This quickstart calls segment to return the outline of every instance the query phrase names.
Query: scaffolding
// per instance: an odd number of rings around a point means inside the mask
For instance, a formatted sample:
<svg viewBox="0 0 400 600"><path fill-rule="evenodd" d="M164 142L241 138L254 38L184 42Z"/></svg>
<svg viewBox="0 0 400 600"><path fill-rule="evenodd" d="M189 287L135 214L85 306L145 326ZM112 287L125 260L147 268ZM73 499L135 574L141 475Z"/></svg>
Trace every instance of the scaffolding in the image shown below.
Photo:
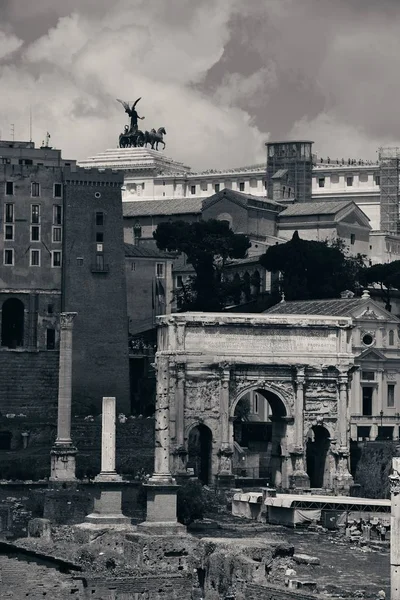
<svg viewBox="0 0 400 600"><path fill-rule="evenodd" d="M400 147L383 147L379 149L380 177L380 230L392 234L400 234L399 204L399 171Z"/></svg>

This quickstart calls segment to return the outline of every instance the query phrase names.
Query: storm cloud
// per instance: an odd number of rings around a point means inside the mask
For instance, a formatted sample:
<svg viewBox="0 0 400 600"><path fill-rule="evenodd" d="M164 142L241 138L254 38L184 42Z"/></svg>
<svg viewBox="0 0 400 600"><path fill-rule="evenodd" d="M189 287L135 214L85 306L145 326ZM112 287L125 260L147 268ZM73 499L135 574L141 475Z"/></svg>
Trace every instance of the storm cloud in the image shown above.
<svg viewBox="0 0 400 600"><path fill-rule="evenodd" d="M264 143L270 137L277 139L300 137L315 140L315 151L324 156L375 158L379 145L399 145L400 127L396 119L400 85L396 75L400 51L400 3L396 0L276 0L157 0L117 0L112 3L98 0L3 0L0 10L0 127L2 139L10 138L10 124L14 122L16 139L27 139L29 130L29 106L32 106L34 140L40 142L49 130L53 144L62 149L65 157L85 158L114 145L127 119L116 97L131 101L141 96L138 113L145 116L143 128L166 126L166 154L196 168L219 168L265 161Z"/></svg>

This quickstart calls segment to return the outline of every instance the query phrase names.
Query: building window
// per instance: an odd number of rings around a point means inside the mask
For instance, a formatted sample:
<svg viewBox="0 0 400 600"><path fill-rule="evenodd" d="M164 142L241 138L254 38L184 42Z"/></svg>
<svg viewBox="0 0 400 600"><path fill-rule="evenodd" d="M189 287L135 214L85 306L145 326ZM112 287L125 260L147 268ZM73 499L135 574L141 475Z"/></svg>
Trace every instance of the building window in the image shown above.
<svg viewBox="0 0 400 600"><path fill-rule="evenodd" d="M6 189L5 194L8 195L14 195L14 182L10 181L7 181L6 184Z"/></svg>
<svg viewBox="0 0 400 600"><path fill-rule="evenodd" d="M14 249L4 249L4 254L3 261L4 265L11 266L15 265L14 264Z"/></svg>
<svg viewBox="0 0 400 600"><path fill-rule="evenodd" d="M5 222L8 223L13 223L14 221L14 204L10 203L6 203L5 206Z"/></svg>
<svg viewBox="0 0 400 600"><path fill-rule="evenodd" d="M320 188L324 188L325 186L325 178L323 177L318 179L318 184Z"/></svg>
<svg viewBox="0 0 400 600"><path fill-rule="evenodd" d="M12 225L5 225L5 240L9 241L13 241L14 239L14 226Z"/></svg>
<svg viewBox="0 0 400 600"><path fill-rule="evenodd" d="M388 384L387 389L387 407L390 408L394 408L395 404L395 385L393 384Z"/></svg>
<svg viewBox="0 0 400 600"><path fill-rule="evenodd" d="M77 257L76 262L77 262L77 266L78 266L82 267L84 263L84 261L83 257Z"/></svg>
<svg viewBox="0 0 400 600"><path fill-rule="evenodd" d="M363 344L367 346L368 346L372 345L374 340L371 334L365 334L362 339Z"/></svg>
<svg viewBox="0 0 400 600"><path fill-rule="evenodd" d="M245 188L245 184L244 182L240 182L239 185L239 190L240 192L244 192Z"/></svg>
<svg viewBox="0 0 400 600"><path fill-rule="evenodd" d="M356 237L355 234L351 234L350 237L350 244L353 245L355 244Z"/></svg>
<svg viewBox="0 0 400 600"><path fill-rule="evenodd" d="M96 257L96 264L95 266L98 271L104 271L104 255L100 254L97 254Z"/></svg>
<svg viewBox="0 0 400 600"><path fill-rule="evenodd" d="M102 243L104 240L104 236L103 232L96 232L96 242L98 243Z"/></svg>
<svg viewBox="0 0 400 600"><path fill-rule="evenodd" d="M218 183L214 184L214 189L215 193L218 193L220 190L220 185L221 184Z"/></svg>
<svg viewBox="0 0 400 600"><path fill-rule="evenodd" d="M364 381L374 381L375 379L375 372L373 371L362 371L361 375L361 379Z"/></svg>
<svg viewBox="0 0 400 600"><path fill-rule="evenodd" d="M34 197L39 197L40 195L40 184L35 182L34 181L31 185L31 196Z"/></svg>
<svg viewBox="0 0 400 600"><path fill-rule="evenodd" d="M348 176L346 179L346 185L349 187L353 186L353 178L354 180L353 176Z"/></svg>
<svg viewBox="0 0 400 600"><path fill-rule="evenodd" d="M389 332L389 345L392 346L394 345L394 332L395 331L391 330Z"/></svg>
<svg viewBox="0 0 400 600"><path fill-rule="evenodd" d="M101 227L104 225L104 213L102 212L96 212L95 220L96 226Z"/></svg>
<svg viewBox="0 0 400 600"><path fill-rule="evenodd" d="M30 251L30 266L35 267L39 267L40 265L40 250L32 249Z"/></svg>
<svg viewBox="0 0 400 600"><path fill-rule="evenodd" d="M55 183L54 186L53 194L54 198L61 198L62 196L62 184L60 183Z"/></svg>
<svg viewBox="0 0 400 600"><path fill-rule="evenodd" d="M254 395L254 414L258 414L259 410L259 400L258 395L256 392Z"/></svg>
<svg viewBox="0 0 400 600"><path fill-rule="evenodd" d="M52 304L48 304L47 311L48 314L53 314L54 310L54 308Z"/></svg>
<svg viewBox="0 0 400 600"><path fill-rule="evenodd" d="M52 267L61 267L61 251L52 251Z"/></svg>
<svg viewBox="0 0 400 600"><path fill-rule="evenodd" d="M39 242L40 240L40 226L38 225L34 225L32 226L31 227L31 242Z"/></svg>
<svg viewBox="0 0 400 600"><path fill-rule="evenodd" d="M364 386L362 388L362 415L365 416L372 416L372 407L373 389L372 387Z"/></svg>
<svg viewBox="0 0 400 600"><path fill-rule="evenodd" d="M58 243L62 241L62 228L60 227L53 227L53 243Z"/></svg>
<svg viewBox="0 0 400 600"><path fill-rule="evenodd" d="M374 181L376 186L380 186L380 175L375 175L374 177Z"/></svg>
<svg viewBox="0 0 400 600"><path fill-rule="evenodd" d="M31 205L31 223L35 224L39 224L40 222L40 205L38 205L34 204L36 205Z"/></svg>
<svg viewBox="0 0 400 600"><path fill-rule="evenodd" d="M191 187L191 193L193 196L196 192L196 187L197 186L193 185Z"/></svg>
<svg viewBox="0 0 400 600"><path fill-rule="evenodd" d="M47 350L54 350L55 348L55 329L50 328L46 330L46 346Z"/></svg>
<svg viewBox="0 0 400 600"><path fill-rule="evenodd" d="M159 278L164 278L165 276L165 267L164 263L156 263L156 277Z"/></svg>
<svg viewBox="0 0 400 600"><path fill-rule="evenodd" d="M60 205L53 205L53 224L56 225L61 225L62 223L62 206Z"/></svg>

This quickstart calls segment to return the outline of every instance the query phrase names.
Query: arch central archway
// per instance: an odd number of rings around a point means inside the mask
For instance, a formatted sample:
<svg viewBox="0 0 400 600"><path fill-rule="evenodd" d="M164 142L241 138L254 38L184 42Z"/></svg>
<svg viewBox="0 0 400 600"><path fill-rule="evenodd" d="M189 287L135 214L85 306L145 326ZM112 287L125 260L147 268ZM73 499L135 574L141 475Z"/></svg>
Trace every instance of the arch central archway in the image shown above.
<svg viewBox="0 0 400 600"><path fill-rule="evenodd" d="M24 305L22 301L17 298L10 298L3 303L2 308L1 345L10 348L15 348L23 346L24 340Z"/></svg>
<svg viewBox="0 0 400 600"><path fill-rule="evenodd" d="M212 440L212 432L205 424L199 424L192 428L189 433L188 442L188 466L194 469L195 476L205 485L210 484L211 472Z"/></svg>
<svg viewBox="0 0 400 600"><path fill-rule="evenodd" d="M234 407L234 429L233 433L234 443L234 468L236 476L254 479L263 479L278 487L282 485L282 448L283 440L286 436L287 410L283 399L270 389L255 387L243 393Z"/></svg>

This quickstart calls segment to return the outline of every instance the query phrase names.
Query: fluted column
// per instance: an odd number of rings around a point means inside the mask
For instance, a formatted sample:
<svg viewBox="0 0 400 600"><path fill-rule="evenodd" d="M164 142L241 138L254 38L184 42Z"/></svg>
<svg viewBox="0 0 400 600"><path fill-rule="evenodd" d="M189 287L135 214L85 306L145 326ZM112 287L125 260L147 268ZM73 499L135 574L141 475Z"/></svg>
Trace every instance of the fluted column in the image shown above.
<svg viewBox="0 0 400 600"><path fill-rule="evenodd" d="M229 394L230 368L228 364L220 365L220 425L221 445L218 453L219 459L219 468L218 473L219 481L225 486L232 485L233 479L232 467L233 447L233 439L230 438L229 415Z"/></svg>
<svg viewBox="0 0 400 600"><path fill-rule="evenodd" d="M348 403L349 381L349 372L346 368L339 371L338 388L339 388L338 401L338 408L337 412L338 426L337 425L339 447L337 451L337 471L334 479L335 483L336 492L341 494L348 495L350 491L350 487L353 483L353 479L349 471L349 447L348 424Z"/></svg>
<svg viewBox="0 0 400 600"><path fill-rule="evenodd" d="M339 376L339 391L338 414L338 422L339 444L341 448L348 448L347 421L348 388L348 372L341 372Z"/></svg>
<svg viewBox="0 0 400 600"><path fill-rule="evenodd" d="M185 405L185 397L186 367L185 363L176 363L175 368L176 383L175 392L175 436L176 446L174 452L175 460L174 473L182 475L186 473L187 454L187 450L185 446L185 423L184 419Z"/></svg>
<svg viewBox="0 0 400 600"><path fill-rule="evenodd" d="M294 488L308 488L310 484L309 477L305 470L304 445L304 417L305 403L304 399L305 391L305 366L297 366L295 381L296 391L294 415L295 419L294 426L294 447L291 453L294 460L294 467L293 472L290 476L290 485Z"/></svg>
<svg viewBox="0 0 400 600"><path fill-rule="evenodd" d="M303 451L304 439L304 396L305 374L305 367L298 367L296 375L296 393L295 416L295 446L300 450L298 451Z"/></svg>
<svg viewBox="0 0 400 600"><path fill-rule="evenodd" d="M51 481L67 481L75 479L75 458L77 451L72 443L71 436L71 412L72 390L72 342L73 322L77 313L71 312L60 313L60 344L59 367L58 406L57 437L51 452Z"/></svg>
<svg viewBox="0 0 400 600"><path fill-rule="evenodd" d="M391 499L391 516L390 539L390 563L391 571L390 575L391 585L391 600L400 600L400 457L397 456L392 458L392 473L389 477L390 481Z"/></svg>

